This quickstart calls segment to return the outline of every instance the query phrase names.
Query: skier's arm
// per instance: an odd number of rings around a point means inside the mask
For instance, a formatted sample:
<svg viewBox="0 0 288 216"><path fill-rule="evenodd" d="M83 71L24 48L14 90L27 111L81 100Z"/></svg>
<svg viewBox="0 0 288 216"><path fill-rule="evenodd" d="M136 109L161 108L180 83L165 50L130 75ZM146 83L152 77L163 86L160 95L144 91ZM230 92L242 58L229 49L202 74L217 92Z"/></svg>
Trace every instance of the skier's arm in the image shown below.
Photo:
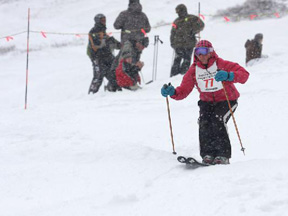
<svg viewBox="0 0 288 216"><path fill-rule="evenodd" d="M111 45L109 46L113 49L118 49L118 51L121 47L121 43L112 36L111 37L107 36L107 38L106 43Z"/></svg>
<svg viewBox="0 0 288 216"><path fill-rule="evenodd" d="M234 73L234 77L233 82L235 83L239 83L243 84L248 80L249 76L249 72L247 71L241 66L237 63L232 62L223 60L224 59L219 59L219 65L224 65L224 67L218 69L223 70L228 72L232 72Z"/></svg>
<svg viewBox="0 0 288 216"><path fill-rule="evenodd" d="M177 25L179 17L178 19L177 17L177 20L176 18L172 24L172 26L170 36L170 44L173 49L175 49L175 37L177 30Z"/></svg>
<svg viewBox="0 0 288 216"><path fill-rule="evenodd" d="M146 33L149 33L151 29L151 27L147 16L144 14L145 20L145 28L144 29Z"/></svg>
<svg viewBox="0 0 288 216"><path fill-rule="evenodd" d="M175 99L176 100L181 100L187 97L192 91L194 87L195 83L194 79L193 78L193 74L195 74L195 66L192 65L188 71L186 73L183 78L180 86L176 88L175 93L171 98Z"/></svg>
<svg viewBox="0 0 288 216"><path fill-rule="evenodd" d="M122 11L116 19L114 23L114 28L118 30L118 29L122 29L124 27L124 23L126 19L125 20L125 15Z"/></svg>
<svg viewBox="0 0 288 216"><path fill-rule="evenodd" d="M97 51L99 47L95 46L94 41L93 43L93 39L90 33L89 36L89 42L90 40L91 47L95 53Z"/></svg>
<svg viewBox="0 0 288 216"><path fill-rule="evenodd" d="M173 49L175 49L175 39L176 29L177 27L173 25L171 30L170 39L170 44Z"/></svg>
<svg viewBox="0 0 288 216"><path fill-rule="evenodd" d="M205 25L203 21L202 21L200 17L194 16L192 20L192 24L193 34L197 34L204 29Z"/></svg>

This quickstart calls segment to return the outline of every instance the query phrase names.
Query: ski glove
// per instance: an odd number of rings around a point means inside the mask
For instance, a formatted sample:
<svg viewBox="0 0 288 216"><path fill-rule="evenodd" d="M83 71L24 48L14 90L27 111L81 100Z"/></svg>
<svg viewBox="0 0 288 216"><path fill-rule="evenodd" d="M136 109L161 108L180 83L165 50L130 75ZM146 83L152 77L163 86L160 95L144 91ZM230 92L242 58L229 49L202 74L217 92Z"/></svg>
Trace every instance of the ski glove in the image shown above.
<svg viewBox="0 0 288 216"><path fill-rule="evenodd" d="M161 93L163 97L167 97L169 94L169 96L173 96L175 93L175 88L169 83L168 85L166 84L165 83L161 89Z"/></svg>
<svg viewBox="0 0 288 216"><path fill-rule="evenodd" d="M216 74L215 76L215 80L219 82L220 81L233 81L234 79L234 72L227 72L223 70L219 70Z"/></svg>

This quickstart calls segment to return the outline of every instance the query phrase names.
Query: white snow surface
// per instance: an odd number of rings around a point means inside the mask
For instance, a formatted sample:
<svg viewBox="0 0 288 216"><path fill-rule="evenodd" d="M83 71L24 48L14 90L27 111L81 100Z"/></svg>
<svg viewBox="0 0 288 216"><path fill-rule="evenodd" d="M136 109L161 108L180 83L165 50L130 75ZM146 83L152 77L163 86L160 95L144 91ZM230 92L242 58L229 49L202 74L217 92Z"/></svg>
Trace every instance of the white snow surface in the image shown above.
<svg viewBox="0 0 288 216"><path fill-rule="evenodd" d="M48 34L46 39L39 33L30 33L30 41L28 91L28 108L24 110L26 74L26 33L16 36L8 42L4 39L0 39L0 48L14 47L14 51L0 56L0 216L7 216L136 216L164 215L169 216L183 215L228 216L234 215L256 216L280 216L288 214L288 177L287 160L288 156L287 129L287 81L288 77L287 50L288 17L257 21L243 21L230 24L221 19L216 20L211 17L217 10L240 4L245 0L201 0L201 13L205 15L205 29L201 34L201 38L210 40L219 56L245 66L245 54L244 43L258 33L264 33L263 53L270 57L246 69L251 73L249 79L245 85L235 84L241 95L235 117L243 144L246 149L246 156L240 150L240 145L232 119L228 124L233 153L230 165L220 165L195 169L188 169L177 161L172 151L166 103L160 92L162 85L169 82L178 87L183 76L169 77L173 51L169 42L171 23L176 18L175 7L180 3L186 4L190 13L198 14L198 1L167 0L163 1L141 0L143 10L149 18L153 28L149 34L150 46L143 51L142 60L146 63L142 71L145 83L152 79L154 35L159 35L164 44L159 44L157 80L136 92L125 90L116 93L104 92L104 84L96 95L87 94L92 75L92 66L86 53L87 35L78 38L73 35L58 35ZM119 31L113 30L113 23L119 12L127 8L128 1L112 0L107 1L77 0L27 0L0 2L1 37L27 30L27 8L31 8L30 31L78 33L88 33L94 23L93 19L96 13L104 13L107 17L107 28L115 38L120 39ZM177 155L193 156L200 160L197 122L199 110L197 104L199 95L196 89L183 101L169 100ZM161 27L154 27L164 23L168 24Z"/></svg>

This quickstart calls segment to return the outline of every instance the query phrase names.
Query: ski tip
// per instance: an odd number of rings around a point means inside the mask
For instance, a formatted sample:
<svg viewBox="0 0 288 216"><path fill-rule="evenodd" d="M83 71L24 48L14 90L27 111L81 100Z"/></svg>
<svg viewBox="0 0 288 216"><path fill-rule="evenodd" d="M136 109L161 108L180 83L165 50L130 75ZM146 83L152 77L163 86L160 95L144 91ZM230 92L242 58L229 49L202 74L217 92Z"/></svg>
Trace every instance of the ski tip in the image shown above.
<svg viewBox="0 0 288 216"><path fill-rule="evenodd" d="M178 156L177 159L180 163L186 163L186 158L182 156Z"/></svg>

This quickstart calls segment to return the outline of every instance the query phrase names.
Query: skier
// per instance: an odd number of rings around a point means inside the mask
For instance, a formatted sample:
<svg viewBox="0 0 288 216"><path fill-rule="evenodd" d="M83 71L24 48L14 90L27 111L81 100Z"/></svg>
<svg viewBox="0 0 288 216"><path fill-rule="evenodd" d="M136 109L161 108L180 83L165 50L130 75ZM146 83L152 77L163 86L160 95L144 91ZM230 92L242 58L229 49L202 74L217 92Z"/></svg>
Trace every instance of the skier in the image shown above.
<svg viewBox="0 0 288 216"><path fill-rule="evenodd" d="M197 102L200 109L200 115L198 120L199 128L200 154L204 163L211 164L229 164L229 158L231 158L231 146L226 125L231 115L223 88L225 88L233 111L234 112L238 104L237 101L240 95L233 83L239 83L243 84L247 81L249 74L245 69L236 63L224 60L218 57L211 43L206 40L202 40L197 43L194 54L194 62L184 76L181 85L175 89L172 85L164 85L161 90L161 94L165 97L169 96L176 100L181 100L187 97L191 92L195 86L195 84L200 94L200 100Z"/></svg>
<svg viewBox="0 0 288 216"><path fill-rule="evenodd" d="M134 65L132 63L132 57L131 52L127 51L122 53L122 58L116 70L116 72L117 84L121 87L131 90L135 91L140 88L142 88L137 84L142 82L140 78L139 73L139 72L145 64L143 62L139 61Z"/></svg>
<svg viewBox="0 0 288 216"><path fill-rule="evenodd" d="M178 18L174 22L171 31L170 40L171 46L175 52L175 56L173 64L171 70L170 77L174 76L178 74L185 74L189 68L191 63L191 58L193 50L197 41L195 35L204 29L204 24L202 20L198 17L194 15L188 14L186 6L183 4L181 4L176 7L176 13L178 14Z"/></svg>
<svg viewBox="0 0 288 216"><path fill-rule="evenodd" d="M245 44L246 52L246 65L250 60L258 58L261 58L262 54L262 50L263 34L259 33L255 35L254 39L250 40L248 39Z"/></svg>
<svg viewBox="0 0 288 216"><path fill-rule="evenodd" d="M95 23L94 27L90 30L89 35L89 40L87 48L87 53L90 58L92 62L93 70L93 76L91 84L88 93L92 92L97 93L102 83L105 76L108 80L107 89L116 88L117 84L115 78L113 80L113 75L110 70L112 64L116 56L112 55L113 49L120 49L121 45L119 41L118 41L113 37L109 37L106 33L106 17L102 14L97 14L94 19Z"/></svg>

